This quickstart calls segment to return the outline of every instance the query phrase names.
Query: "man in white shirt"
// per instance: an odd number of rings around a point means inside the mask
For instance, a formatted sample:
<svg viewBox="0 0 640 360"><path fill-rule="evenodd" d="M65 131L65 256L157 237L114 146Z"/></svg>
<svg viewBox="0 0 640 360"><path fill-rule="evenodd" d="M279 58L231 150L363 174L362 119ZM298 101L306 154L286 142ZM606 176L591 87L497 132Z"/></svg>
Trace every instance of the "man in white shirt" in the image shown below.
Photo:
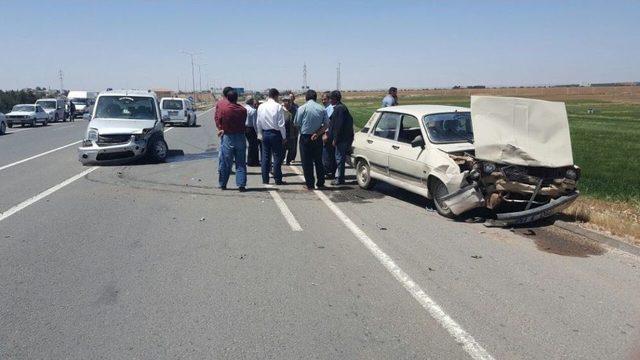
<svg viewBox="0 0 640 360"><path fill-rule="evenodd" d="M259 142L257 137L256 126L257 111L256 108L257 102L254 98L250 98L245 101L244 107L247 109L247 117L245 125L246 127L246 136L249 146L248 145L247 164L249 166L260 166L259 157Z"/></svg>
<svg viewBox="0 0 640 360"><path fill-rule="evenodd" d="M256 128L258 135L262 140L261 168L262 180L264 184L269 184L269 176L273 160L273 175L276 185L283 185L281 167L284 151L284 144L286 141L286 133L284 111L283 106L278 103L279 91L273 87L268 93L269 99L258 107L257 113Z"/></svg>

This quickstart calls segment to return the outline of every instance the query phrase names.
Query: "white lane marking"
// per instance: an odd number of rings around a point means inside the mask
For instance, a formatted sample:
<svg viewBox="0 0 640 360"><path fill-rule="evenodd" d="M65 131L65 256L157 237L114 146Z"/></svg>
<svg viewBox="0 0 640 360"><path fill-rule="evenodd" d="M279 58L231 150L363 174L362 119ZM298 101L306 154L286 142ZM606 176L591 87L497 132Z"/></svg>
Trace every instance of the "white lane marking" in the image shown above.
<svg viewBox="0 0 640 360"><path fill-rule="evenodd" d="M1 221L20 211L34 203L46 197L68 185L90 173L99 167L92 167L48 189L16 205L4 212L0 213L0 221Z"/></svg>
<svg viewBox="0 0 640 360"><path fill-rule="evenodd" d="M82 142L81 141L78 141L71 143L42 153L26 158L10 164L5 165L0 167L0 171L1 171L14 166L40 157L71 146L72 146Z"/></svg>
<svg viewBox="0 0 640 360"><path fill-rule="evenodd" d="M483 347L452 318L404 271L397 265L393 259L389 256L363 231L336 205L320 190L314 190L315 193L356 237L376 258L403 286L428 313L433 318L456 340L473 359L479 359L488 360L493 358ZM303 177L300 171L297 167L291 167L302 179Z"/></svg>
<svg viewBox="0 0 640 360"><path fill-rule="evenodd" d="M303 230L299 223L294 216L286 204L275 189L273 189L271 185L264 185L269 189L268 191L274 200L279 209L291 228L292 231L303 231Z"/></svg>

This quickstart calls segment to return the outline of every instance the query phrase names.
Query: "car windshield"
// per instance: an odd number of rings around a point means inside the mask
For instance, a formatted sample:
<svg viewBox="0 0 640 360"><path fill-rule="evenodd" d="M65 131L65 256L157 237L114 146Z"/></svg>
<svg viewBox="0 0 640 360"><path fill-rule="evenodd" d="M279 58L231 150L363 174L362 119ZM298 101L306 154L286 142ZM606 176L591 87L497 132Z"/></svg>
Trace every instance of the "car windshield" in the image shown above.
<svg viewBox="0 0 640 360"><path fill-rule="evenodd" d="M162 108L166 110L180 110L183 108L181 100L163 100L162 104Z"/></svg>
<svg viewBox="0 0 640 360"><path fill-rule="evenodd" d="M56 101L37 101L36 104L39 105L45 109L55 109L56 107Z"/></svg>
<svg viewBox="0 0 640 360"><path fill-rule="evenodd" d="M95 117L98 118L135 119L146 120L154 120L157 118L156 109L154 105L154 99L150 97L122 96L103 96L98 99L96 107Z"/></svg>
<svg viewBox="0 0 640 360"><path fill-rule="evenodd" d="M431 142L436 143L463 142L473 142L473 133L471 120L471 116L469 112L455 112L451 113L445 113L426 115L423 120L428 131L428 135Z"/></svg>
<svg viewBox="0 0 640 360"><path fill-rule="evenodd" d="M70 100L74 105L86 105L87 103L87 99L79 98L75 98Z"/></svg>
<svg viewBox="0 0 640 360"><path fill-rule="evenodd" d="M35 106L33 105L17 105L12 108L12 111L17 111L34 112L35 110Z"/></svg>

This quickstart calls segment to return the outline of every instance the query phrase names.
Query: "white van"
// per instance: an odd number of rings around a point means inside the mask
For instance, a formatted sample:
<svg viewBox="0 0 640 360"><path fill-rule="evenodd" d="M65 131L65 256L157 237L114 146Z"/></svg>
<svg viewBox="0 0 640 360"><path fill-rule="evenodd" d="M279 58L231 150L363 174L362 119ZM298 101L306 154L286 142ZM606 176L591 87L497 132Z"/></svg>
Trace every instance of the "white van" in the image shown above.
<svg viewBox="0 0 640 360"><path fill-rule="evenodd" d="M82 91L70 91L67 95L68 100L74 104L75 108L75 117L82 117L85 112L89 112L91 106L95 101L97 94L96 92Z"/></svg>
<svg viewBox="0 0 640 360"><path fill-rule="evenodd" d="M196 126L196 114L193 105L189 100L181 98L170 98L166 97L161 99L160 104L162 119L163 123L172 125L179 124L189 126Z"/></svg>
<svg viewBox="0 0 640 360"><path fill-rule="evenodd" d="M61 121L66 121L65 114L65 108L66 104L63 99L48 98L42 99L37 100L35 104L41 106L49 116L49 121L56 122Z"/></svg>

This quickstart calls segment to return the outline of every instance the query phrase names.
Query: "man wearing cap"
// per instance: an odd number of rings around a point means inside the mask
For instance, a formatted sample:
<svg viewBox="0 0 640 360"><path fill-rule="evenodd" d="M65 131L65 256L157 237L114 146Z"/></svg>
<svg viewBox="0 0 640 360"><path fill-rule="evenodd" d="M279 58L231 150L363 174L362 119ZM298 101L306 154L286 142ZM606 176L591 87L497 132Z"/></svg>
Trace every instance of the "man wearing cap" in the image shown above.
<svg viewBox="0 0 640 360"><path fill-rule="evenodd" d="M325 178L324 167L322 160L322 135L324 134L328 124L328 118L324 107L316 102L317 98L317 93L313 90L308 90L305 95L306 103L299 107L296 116L294 124L300 129L300 151L303 170L306 186L308 190L314 190L314 185L320 188L324 187ZM317 178L314 178L314 165Z"/></svg>

